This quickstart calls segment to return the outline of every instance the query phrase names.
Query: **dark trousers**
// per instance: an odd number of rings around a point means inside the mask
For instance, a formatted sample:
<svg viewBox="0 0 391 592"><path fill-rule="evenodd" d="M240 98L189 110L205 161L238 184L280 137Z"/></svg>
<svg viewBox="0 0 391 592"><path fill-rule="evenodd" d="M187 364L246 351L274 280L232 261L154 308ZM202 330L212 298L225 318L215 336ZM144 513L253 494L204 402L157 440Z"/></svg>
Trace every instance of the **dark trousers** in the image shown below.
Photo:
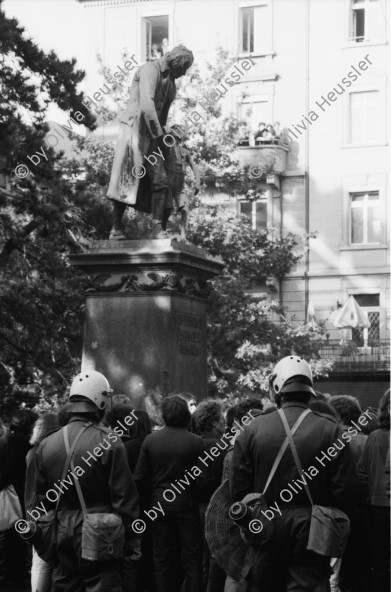
<svg viewBox="0 0 391 592"><path fill-rule="evenodd" d="M389 507L371 506L371 538L372 560L373 569L372 592L389 592L390 588L390 568L389 564L390 558L390 516Z"/></svg>
<svg viewBox="0 0 391 592"><path fill-rule="evenodd" d="M367 511L355 511L350 513L350 532L344 555L342 560L340 574L340 587L341 591L366 592L370 591L371 573L371 563L369 537L369 517Z"/></svg>
<svg viewBox="0 0 391 592"><path fill-rule="evenodd" d="M175 592L178 588L178 582L180 582L180 567L178 563L178 544L180 548L180 557L184 574L184 592L202 592L202 529L197 507L193 509L175 509L165 510L165 515L156 519L152 526L153 546L153 554L155 566L156 592Z"/></svg>
<svg viewBox="0 0 391 592"><path fill-rule="evenodd" d="M74 511L58 511L57 544L57 561L54 567L52 592L108 592L122 592L121 581L121 561L90 561L81 558L82 518L82 510Z"/></svg>
<svg viewBox="0 0 391 592"><path fill-rule="evenodd" d="M273 519L274 533L272 538L259 552L259 559L250 572L249 577L249 592L329 592L329 577L330 573L329 558L320 556L313 552L306 550L309 532L311 508L282 508L282 515Z"/></svg>

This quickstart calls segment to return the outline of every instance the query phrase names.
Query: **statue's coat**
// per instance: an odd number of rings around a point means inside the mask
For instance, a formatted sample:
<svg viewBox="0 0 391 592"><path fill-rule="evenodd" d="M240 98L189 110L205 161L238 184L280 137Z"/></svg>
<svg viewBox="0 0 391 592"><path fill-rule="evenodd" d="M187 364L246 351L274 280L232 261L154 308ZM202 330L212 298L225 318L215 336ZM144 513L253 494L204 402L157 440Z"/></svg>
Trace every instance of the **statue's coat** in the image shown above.
<svg viewBox="0 0 391 592"><path fill-rule="evenodd" d="M144 63L136 72L131 85L128 105L120 119L121 123L116 146L110 182L107 194L109 198L129 205L142 212L151 213L150 193L150 181L147 173L143 178L137 178L137 174L141 177L147 162L144 156L151 154L153 140L164 134L162 127L166 125L169 109L176 95L175 81L170 75L166 57L164 56L157 61Z"/></svg>

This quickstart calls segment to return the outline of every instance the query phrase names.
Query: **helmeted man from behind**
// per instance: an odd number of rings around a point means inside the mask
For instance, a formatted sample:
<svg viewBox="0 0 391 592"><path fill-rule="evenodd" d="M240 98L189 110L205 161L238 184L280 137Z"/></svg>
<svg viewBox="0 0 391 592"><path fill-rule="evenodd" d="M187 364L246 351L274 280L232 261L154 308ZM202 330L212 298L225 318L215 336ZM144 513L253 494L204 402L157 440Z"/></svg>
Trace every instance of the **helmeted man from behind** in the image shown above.
<svg viewBox="0 0 391 592"><path fill-rule="evenodd" d="M80 486L88 514L108 513L120 516L125 528L125 556L138 555L139 541L131 529L132 521L138 518L139 510L138 494L126 460L124 447L121 441L121 430L111 431L100 423L111 396L110 384L103 375L95 371L87 371L76 376L71 386L69 401L69 410L71 417L67 425L43 440L37 452L37 507L42 503L46 510L53 509L58 499L56 547L57 559L54 567L52 592L84 591L89 592L121 592L121 558L103 561L82 559L82 536L83 514L76 484ZM78 437L66 479L62 477L68 458L65 443L67 436L71 450Z"/></svg>
<svg viewBox="0 0 391 592"><path fill-rule="evenodd" d="M345 510L353 499L357 484L353 461L349 447L339 444L342 432L336 420L315 411L310 411L303 419L293 438L304 473L299 474L291 449L288 444L264 497L270 510L268 515L273 522L273 535L258 551L258 559L249 574L249 591L254 592L327 592L330 572L329 558L307 550L311 517L311 505L302 481L306 479L314 504L339 508ZM230 487L233 500L239 501L249 493L262 493L279 451L286 437L284 425L277 409L270 413L257 416L235 441L230 482ZM291 430L298 419L308 408L308 402L311 396L315 396L311 370L307 362L296 356L287 356L276 365L270 379L270 395L284 414ZM324 454L336 441L339 448L329 461Z"/></svg>

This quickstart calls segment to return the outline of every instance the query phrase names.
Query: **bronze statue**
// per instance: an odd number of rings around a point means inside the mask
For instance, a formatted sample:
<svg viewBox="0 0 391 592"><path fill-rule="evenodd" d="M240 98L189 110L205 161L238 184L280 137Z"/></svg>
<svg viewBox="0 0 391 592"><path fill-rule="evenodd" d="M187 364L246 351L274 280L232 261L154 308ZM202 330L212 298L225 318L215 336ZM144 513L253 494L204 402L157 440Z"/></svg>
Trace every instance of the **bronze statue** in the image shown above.
<svg viewBox="0 0 391 592"><path fill-rule="evenodd" d="M197 195L200 190L200 176L196 165L189 150L181 145L186 139L186 135L183 129L178 124L174 124L167 132L166 139L170 141L170 145L165 151L165 169L167 174L168 186L168 191L166 203L165 214L162 225L164 230L166 230L167 222L175 204L180 217L180 231L181 239L186 240L186 230L188 215L188 195L186 194L185 185L186 167L189 166L192 170L195 180L194 194Z"/></svg>
<svg viewBox="0 0 391 592"><path fill-rule="evenodd" d="M170 144L164 133L170 107L176 95L175 79L184 75L193 62L193 53L183 46L177 46L157 60L143 64L135 74L131 86L128 106L121 118L121 123L114 156L110 182L107 195L114 203L114 223L109 238L115 240L123 240L122 218L127 205L141 212L152 214L153 224L151 237L159 238L163 231L162 225L167 218L167 203L168 181L165 166L165 150Z"/></svg>

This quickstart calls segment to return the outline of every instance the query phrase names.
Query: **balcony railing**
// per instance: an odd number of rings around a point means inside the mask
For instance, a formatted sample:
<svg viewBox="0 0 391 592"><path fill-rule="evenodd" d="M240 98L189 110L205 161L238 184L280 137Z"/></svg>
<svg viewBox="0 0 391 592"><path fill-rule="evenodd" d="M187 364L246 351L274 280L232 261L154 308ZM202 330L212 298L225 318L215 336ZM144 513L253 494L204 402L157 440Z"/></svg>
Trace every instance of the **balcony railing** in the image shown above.
<svg viewBox="0 0 391 592"><path fill-rule="evenodd" d="M390 342L386 340L378 342L376 345L365 347L356 347L353 342L345 342L342 346L340 342L330 342L321 347L318 353L322 359L333 361L333 372L350 373L348 372L361 373L368 373L373 374L389 372L390 368Z"/></svg>
<svg viewBox="0 0 391 592"><path fill-rule="evenodd" d="M236 150L235 155L242 166L249 165L258 169L259 168L257 175L260 177L260 172L265 175L272 174L282 175L286 170L287 166L287 157L289 149L280 143L270 143L264 143L254 146L238 146Z"/></svg>

